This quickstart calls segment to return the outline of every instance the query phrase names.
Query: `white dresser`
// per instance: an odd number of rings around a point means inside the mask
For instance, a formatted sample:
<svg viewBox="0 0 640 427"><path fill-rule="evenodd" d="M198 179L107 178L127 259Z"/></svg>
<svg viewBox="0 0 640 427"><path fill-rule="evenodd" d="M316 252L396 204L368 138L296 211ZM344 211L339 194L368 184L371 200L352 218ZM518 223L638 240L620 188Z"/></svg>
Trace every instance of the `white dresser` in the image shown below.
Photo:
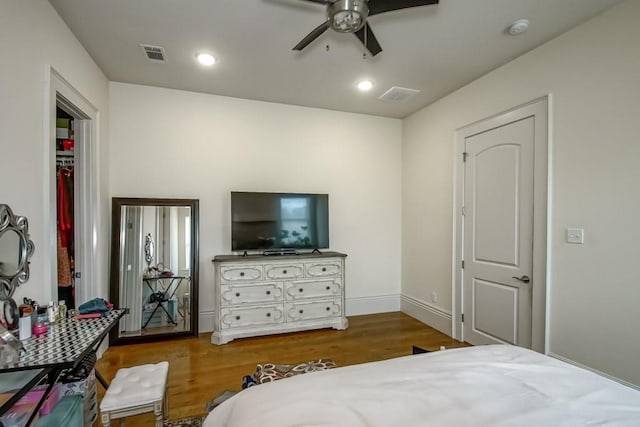
<svg viewBox="0 0 640 427"><path fill-rule="evenodd" d="M243 256L226 255L216 256L213 261L215 269L215 318L212 344L224 344L237 338L323 328L347 329L348 321L344 314L345 302L345 254L334 252L326 252L319 254L280 255L274 256L253 255Z"/></svg>

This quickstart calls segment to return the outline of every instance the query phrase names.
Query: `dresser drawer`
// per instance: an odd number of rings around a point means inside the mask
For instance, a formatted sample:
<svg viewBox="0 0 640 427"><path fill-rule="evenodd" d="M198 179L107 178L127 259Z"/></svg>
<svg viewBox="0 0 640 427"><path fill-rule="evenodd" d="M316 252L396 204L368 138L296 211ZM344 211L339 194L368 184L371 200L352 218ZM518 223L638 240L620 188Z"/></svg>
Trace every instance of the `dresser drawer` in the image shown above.
<svg viewBox="0 0 640 427"><path fill-rule="evenodd" d="M284 264L280 265L264 265L265 277L267 279L288 279L299 278L303 277L304 271L302 264Z"/></svg>
<svg viewBox="0 0 640 427"><path fill-rule="evenodd" d="M252 284L242 285L238 284L224 285L220 285L221 297L221 305L224 306L242 304L257 304L281 301L283 296L282 282L264 282L259 284Z"/></svg>
<svg viewBox="0 0 640 427"><path fill-rule="evenodd" d="M306 277L317 277L338 276L342 274L342 264L340 260L330 260L326 261L314 262L305 264L306 273Z"/></svg>
<svg viewBox="0 0 640 427"><path fill-rule="evenodd" d="M261 280L263 276L263 265L253 265L251 266L223 266L220 270L221 283L246 282Z"/></svg>
<svg viewBox="0 0 640 427"><path fill-rule="evenodd" d="M337 317L342 315L342 309L341 302L338 298L334 300L329 300L305 302L293 302L285 303L286 322L290 322Z"/></svg>
<svg viewBox="0 0 640 427"><path fill-rule="evenodd" d="M237 328L283 323L283 319L282 304L275 304L266 306L250 307L243 307L223 308L220 315L222 329Z"/></svg>
<svg viewBox="0 0 640 427"><path fill-rule="evenodd" d="M339 278L329 278L325 279L306 280L290 281L284 283L285 300L296 300L312 298L327 297L336 297L341 295L342 291L342 280Z"/></svg>

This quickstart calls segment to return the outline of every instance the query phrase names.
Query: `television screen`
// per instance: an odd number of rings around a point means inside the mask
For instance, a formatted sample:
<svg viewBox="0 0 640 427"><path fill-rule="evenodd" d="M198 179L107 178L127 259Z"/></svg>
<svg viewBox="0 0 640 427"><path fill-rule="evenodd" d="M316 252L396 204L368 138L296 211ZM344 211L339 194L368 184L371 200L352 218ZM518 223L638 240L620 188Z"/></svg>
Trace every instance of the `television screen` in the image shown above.
<svg viewBox="0 0 640 427"><path fill-rule="evenodd" d="M231 192L232 238L232 251L255 250L308 249L321 249L329 247L328 194L265 193L259 192Z"/></svg>

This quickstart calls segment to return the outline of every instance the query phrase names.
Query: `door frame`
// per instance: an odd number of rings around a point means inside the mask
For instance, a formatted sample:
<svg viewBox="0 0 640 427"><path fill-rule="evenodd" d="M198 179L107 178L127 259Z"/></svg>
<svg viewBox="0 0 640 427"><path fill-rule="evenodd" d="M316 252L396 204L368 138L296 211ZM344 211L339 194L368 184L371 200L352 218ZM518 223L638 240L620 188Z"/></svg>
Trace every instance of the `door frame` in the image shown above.
<svg viewBox="0 0 640 427"><path fill-rule="evenodd" d="M464 250L464 225L462 209L464 204L464 165L463 158L466 138L499 126L527 117L534 116L534 178L532 300L532 349L545 354L548 350L549 302L548 298L550 281L550 246L551 202L552 128L551 123L552 97L550 94L511 109L456 129L455 136L453 229L452 298L452 332L455 339L465 341L462 316L464 304L463 279L464 272L462 265Z"/></svg>
<svg viewBox="0 0 640 427"><path fill-rule="evenodd" d="M81 284L76 290L75 299L78 304L103 295L102 288L106 289L102 279L102 260L105 259L99 239L101 223L98 147L99 117L98 109L90 102L50 65L45 65L44 153L45 195L45 221L44 228L49 235L48 250L44 255L44 264L49 266L51 299L57 301L57 276L56 183L54 177L56 169L56 154L55 150L56 130L56 107L59 102L76 120L76 138L79 142L74 148L75 153L74 158L79 171L76 177L77 188L74 197L74 210L81 213L74 226L76 235L84 236L82 239L74 238L80 243L76 249L80 259Z"/></svg>

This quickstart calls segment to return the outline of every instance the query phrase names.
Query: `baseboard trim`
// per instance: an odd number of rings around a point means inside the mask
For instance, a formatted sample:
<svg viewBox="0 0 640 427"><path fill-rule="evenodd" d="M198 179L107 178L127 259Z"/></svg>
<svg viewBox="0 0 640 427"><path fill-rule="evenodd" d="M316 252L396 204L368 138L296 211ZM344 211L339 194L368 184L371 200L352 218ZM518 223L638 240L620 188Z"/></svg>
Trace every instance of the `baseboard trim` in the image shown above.
<svg viewBox="0 0 640 427"><path fill-rule="evenodd" d="M367 297L351 298L346 298L346 316L350 316L400 311L400 294L391 294L389 295L383 295Z"/></svg>
<svg viewBox="0 0 640 427"><path fill-rule="evenodd" d="M551 352L546 355L583 369L588 370L597 374L601 376L609 379L631 388L638 390L640 390L640 386L635 384L630 383L626 381L603 372L567 358L556 354Z"/></svg>
<svg viewBox="0 0 640 427"><path fill-rule="evenodd" d="M437 307L402 294L401 299L401 311L408 315L449 336L452 336L452 314Z"/></svg>
<svg viewBox="0 0 640 427"><path fill-rule="evenodd" d="M212 310L203 311L199 312L199 319L198 317L199 326L198 324L199 333L213 332L214 328L214 324L215 312Z"/></svg>

